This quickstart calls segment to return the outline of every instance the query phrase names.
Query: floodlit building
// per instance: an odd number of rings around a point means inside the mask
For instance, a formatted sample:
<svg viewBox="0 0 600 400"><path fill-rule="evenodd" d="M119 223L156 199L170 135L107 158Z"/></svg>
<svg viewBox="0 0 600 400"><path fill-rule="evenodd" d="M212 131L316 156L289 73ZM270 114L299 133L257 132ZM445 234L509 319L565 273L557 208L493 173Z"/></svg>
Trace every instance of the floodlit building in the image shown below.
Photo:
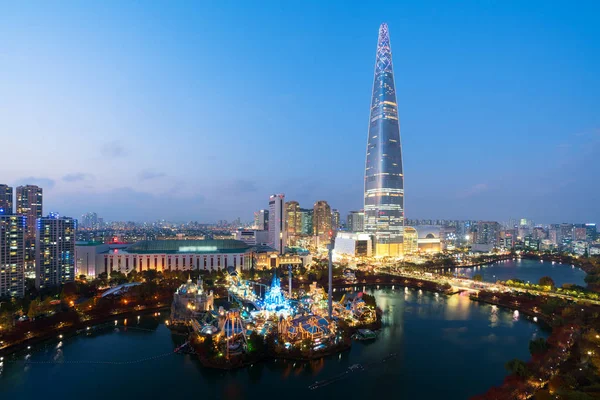
<svg viewBox="0 0 600 400"><path fill-rule="evenodd" d="M16 215L0 215L0 298L5 297L24 297L25 244L24 236L26 227L26 221L24 216Z"/></svg>
<svg viewBox="0 0 600 400"><path fill-rule="evenodd" d="M370 114L366 156L364 197L365 231L376 235L376 256L400 256L402 252L404 220L404 182L400 133L390 40L387 23L380 26L379 33Z"/></svg>
<svg viewBox="0 0 600 400"><path fill-rule="evenodd" d="M36 264L36 285L37 289L59 286L65 283L74 281L75 277L75 242L76 220L68 217L61 217L57 214L51 213L46 217L37 219L36 239L35 244Z"/></svg>
<svg viewBox="0 0 600 400"><path fill-rule="evenodd" d="M432 225L422 225L413 227L417 233L417 243L419 252L426 252L435 253L440 252L441 249L440 226Z"/></svg>
<svg viewBox="0 0 600 400"><path fill-rule="evenodd" d="M269 210L260 210L254 213L254 227L255 229L268 231L269 229Z"/></svg>
<svg viewBox="0 0 600 400"><path fill-rule="evenodd" d="M331 209L328 203L323 200L315 202L313 209L313 234L315 237L317 246L321 245L325 245L329 243L330 237L330 232L332 229L331 222L332 224L332 216Z"/></svg>
<svg viewBox="0 0 600 400"><path fill-rule="evenodd" d="M365 233L338 232L335 239L334 248L334 254L337 256L364 257L371 257L373 254L373 235Z"/></svg>

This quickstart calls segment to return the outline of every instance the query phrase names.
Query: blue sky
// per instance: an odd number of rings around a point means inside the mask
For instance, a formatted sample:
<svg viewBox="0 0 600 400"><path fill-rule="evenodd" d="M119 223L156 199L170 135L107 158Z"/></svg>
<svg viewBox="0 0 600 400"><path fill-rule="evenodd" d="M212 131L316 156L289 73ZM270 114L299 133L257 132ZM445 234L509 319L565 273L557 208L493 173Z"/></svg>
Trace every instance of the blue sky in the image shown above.
<svg viewBox="0 0 600 400"><path fill-rule="evenodd" d="M306 208L322 198L343 212L361 208L366 138L378 26L386 21L390 29L403 144L407 218L505 219L524 216L540 222L600 222L600 162L600 31L598 2L498 1L349 2L345 1L219 2L0 2L0 120L1 144L0 183L39 183L45 188L45 210L75 216L94 210L108 219L153 220L160 218L186 220L251 219L252 211L266 207L269 193L282 192Z"/></svg>

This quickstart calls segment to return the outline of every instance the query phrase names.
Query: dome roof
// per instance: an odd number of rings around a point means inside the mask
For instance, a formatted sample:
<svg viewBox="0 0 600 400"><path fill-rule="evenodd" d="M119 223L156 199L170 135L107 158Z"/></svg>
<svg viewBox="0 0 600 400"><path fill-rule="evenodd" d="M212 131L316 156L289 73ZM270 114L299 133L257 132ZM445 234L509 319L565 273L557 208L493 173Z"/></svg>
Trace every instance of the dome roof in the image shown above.
<svg viewBox="0 0 600 400"><path fill-rule="evenodd" d="M432 225L421 225L419 226L413 226L416 230L418 235L418 239L439 239L440 237L440 226Z"/></svg>

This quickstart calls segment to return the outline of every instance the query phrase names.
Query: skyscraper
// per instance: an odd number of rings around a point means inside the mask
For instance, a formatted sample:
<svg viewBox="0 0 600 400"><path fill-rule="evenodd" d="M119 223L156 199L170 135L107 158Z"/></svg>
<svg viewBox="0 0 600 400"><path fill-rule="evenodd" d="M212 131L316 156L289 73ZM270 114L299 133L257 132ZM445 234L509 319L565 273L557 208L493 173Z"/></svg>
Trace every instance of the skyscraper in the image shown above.
<svg viewBox="0 0 600 400"><path fill-rule="evenodd" d="M307 236L312 236L313 232L313 215L314 209L303 209L301 208L299 212L301 221L301 234Z"/></svg>
<svg viewBox="0 0 600 400"><path fill-rule="evenodd" d="M287 232L288 242L290 246L296 245L296 242L302 231L302 222L300 208L298 201L290 201L285 203L286 213L286 217L285 228Z"/></svg>
<svg viewBox="0 0 600 400"><path fill-rule="evenodd" d="M400 131L397 107L390 40L387 24L380 25L376 57L366 156L364 204L365 220L365 231L374 233L376 237L376 256L398 256L402 254L404 219L404 204L403 171L400 136Z"/></svg>
<svg viewBox="0 0 600 400"><path fill-rule="evenodd" d="M68 217L60 217L56 214L51 214L46 217L38 219L37 223L36 248L36 285L37 289L58 286L64 283L74 281L75 277L75 240L76 220Z"/></svg>
<svg viewBox="0 0 600 400"><path fill-rule="evenodd" d="M5 297L23 297L24 293L24 286L25 244L24 237L26 220L24 216L16 215L0 215L0 298Z"/></svg>
<svg viewBox="0 0 600 400"><path fill-rule="evenodd" d="M13 213L13 188L4 184L0 184L0 215L9 215Z"/></svg>
<svg viewBox="0 0 600 400"><path fill-rule="evenodd" d="M285 229L285 194L275 194L270 196L269 203L269 244L274 248L279 251L280 255L284 253L287 242L287 233Z"/></svg>
<svg viewBox="0 0 600 400"><path fill-rule="evenodd" d="M315 202L313 209L313 233L317 240L317 245L323 245L329 243L329 233L332 228L332 214L331 209L327 202L323 200Z"/></svg>
<svg viewBox="0 0 600 400"><path fill-rule="evenodd" d="M364 211L350 211L347 217L347 229L352 232L364 232Z"/></svg>
<svg viewBox="0 0 600 400"><path fill-rule="evenodd" d="M25 247L25 251L26 271L34 268L35 259L36 220L42 217L42 205L43 197L42 188L34 185L27 185L16 187L16 214L26 216Z"/></svg>

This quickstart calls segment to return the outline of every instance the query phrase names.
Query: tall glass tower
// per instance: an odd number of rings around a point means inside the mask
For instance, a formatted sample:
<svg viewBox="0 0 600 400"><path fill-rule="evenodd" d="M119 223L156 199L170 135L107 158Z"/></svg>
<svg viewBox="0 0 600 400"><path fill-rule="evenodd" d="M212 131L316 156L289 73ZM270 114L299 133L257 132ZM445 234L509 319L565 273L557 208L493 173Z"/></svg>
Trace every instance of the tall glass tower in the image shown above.
<svg viewBox="0 0 600 400"><path fill-rule="evenodd" d="M375 234L375 255L380 256L400 256L403 252L404 204L404 183L399 125L389 32L387 24L383 23L380 27L377 48L366 155L364 205L365 231Z"/></svg>

